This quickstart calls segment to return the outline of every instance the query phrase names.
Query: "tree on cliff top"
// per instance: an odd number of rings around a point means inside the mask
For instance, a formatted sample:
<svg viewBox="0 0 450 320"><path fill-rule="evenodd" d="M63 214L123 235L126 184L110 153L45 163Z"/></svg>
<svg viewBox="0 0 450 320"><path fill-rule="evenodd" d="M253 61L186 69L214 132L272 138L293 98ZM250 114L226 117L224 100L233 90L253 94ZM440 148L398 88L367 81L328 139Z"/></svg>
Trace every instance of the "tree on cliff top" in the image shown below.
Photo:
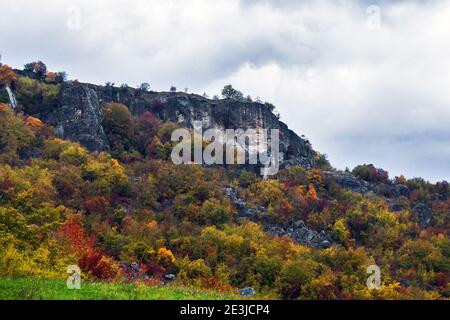
<svg viewBox="0 0 450 320"><path fill-rule="evenodd" d="M227 85L223 88L222 92L222 96L226 99L230 99L241 100L243 99L243 93L233 88L232 85Z"/></svg>
<svg viewBox="0 0 450 320"><path fill-rule="evenodd" d="M45 79L46 76L48 72L47 67L42 61L36 61L38 62L33 62L25 64L24 69L25 71L32 72L36 75L38 79L42 80Z"/></svg>

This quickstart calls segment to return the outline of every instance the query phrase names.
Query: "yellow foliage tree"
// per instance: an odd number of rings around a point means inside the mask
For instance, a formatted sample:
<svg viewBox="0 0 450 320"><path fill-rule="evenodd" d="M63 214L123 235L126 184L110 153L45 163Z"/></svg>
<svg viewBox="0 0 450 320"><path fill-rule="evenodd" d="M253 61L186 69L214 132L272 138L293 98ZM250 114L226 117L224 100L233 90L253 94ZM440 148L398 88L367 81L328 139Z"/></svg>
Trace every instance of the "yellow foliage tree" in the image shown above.
<svg viewBox="0 0 450 320"><path fill-rule="evenodd" d="M176 259L172 252L168 249L164 248L160 248L157 253L157 259L158 263L164 266L166 266L174 264L176 261Z"/></svg>

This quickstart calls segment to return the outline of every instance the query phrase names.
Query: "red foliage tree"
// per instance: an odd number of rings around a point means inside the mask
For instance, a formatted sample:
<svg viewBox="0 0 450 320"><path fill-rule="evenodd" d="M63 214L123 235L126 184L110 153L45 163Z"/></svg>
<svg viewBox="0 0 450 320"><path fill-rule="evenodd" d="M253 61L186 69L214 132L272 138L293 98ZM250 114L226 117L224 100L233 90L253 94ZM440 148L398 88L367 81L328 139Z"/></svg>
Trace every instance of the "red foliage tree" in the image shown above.
<svg viewBox="0 0 450 320"><path fill-rule="evenodd" d="M105 256L98 250L90 250L81 257L78 262L80 268L84 272L98 279L106 280L114 278L117 274L117 268L113 259Z"/></svg>
<svg viewBox="0 0 450 320"><path fill-rule="evenodd" d="M88 237L86 236L82 227L80 223L76 221L68 221L59 229L58 234L59 238L60 238L67 242L69 246L76 254L80 256L87 252L91 250L93 246L93 238Z"/></svg>
<svg viewBox="0 0 450 320"><path fill-rule="evenodd" d="M134 124L136 128L135 132L137 133L135 137L135 143L138 149L142 154L147 155L149 154L148 146L151 144L152 140L156 135L161 124L160 120L151 112L145 112L138 117L134 119Z"/></svg>

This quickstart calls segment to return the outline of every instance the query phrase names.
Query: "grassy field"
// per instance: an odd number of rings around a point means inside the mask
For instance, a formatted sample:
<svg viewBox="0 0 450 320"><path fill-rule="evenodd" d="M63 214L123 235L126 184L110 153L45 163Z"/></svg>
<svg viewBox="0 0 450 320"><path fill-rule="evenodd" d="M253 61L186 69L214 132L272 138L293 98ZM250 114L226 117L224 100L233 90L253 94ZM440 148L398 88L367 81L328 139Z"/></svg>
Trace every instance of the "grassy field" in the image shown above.
<svg viewBox="0 0 450 320"><path fill-rule="evenodd" d="M170 286L164 287L157 287L147 286L140 284L118 284L94 282L82 282L80 290L71 290L67 289L66 282L61 280L49 280L25 278L0 278L0 300L224 300L239 299L239 295L227 294L223 294L216 292Z"/></svg>

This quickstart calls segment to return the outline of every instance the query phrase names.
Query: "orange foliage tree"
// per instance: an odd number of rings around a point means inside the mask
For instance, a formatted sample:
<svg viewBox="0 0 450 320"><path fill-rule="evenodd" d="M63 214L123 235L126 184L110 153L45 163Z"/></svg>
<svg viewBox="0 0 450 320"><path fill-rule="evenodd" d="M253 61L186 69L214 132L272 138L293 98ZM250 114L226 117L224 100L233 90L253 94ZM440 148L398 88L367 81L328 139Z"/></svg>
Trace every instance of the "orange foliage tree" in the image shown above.
<svg viewBox="0 0 450 320"><path fill-rule="evenodd" d="M0 86L10 86L12 82L17 80L17 78L12 68L6 65L2 65L1 67L0 65Z"/></svg>

